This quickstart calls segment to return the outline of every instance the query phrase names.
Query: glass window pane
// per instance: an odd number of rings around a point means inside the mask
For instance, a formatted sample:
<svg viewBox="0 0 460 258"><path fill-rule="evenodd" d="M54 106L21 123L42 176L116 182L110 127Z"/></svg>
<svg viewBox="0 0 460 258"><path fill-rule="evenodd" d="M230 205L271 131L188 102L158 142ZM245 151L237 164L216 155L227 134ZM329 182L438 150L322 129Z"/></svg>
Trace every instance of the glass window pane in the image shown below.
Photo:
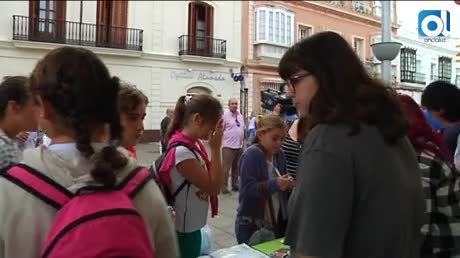
<svg viewBox="0 0 460 258"><path fill-rule="evenodd" d="M291 44L292 40L291 21L292 23L291 18L291 16L287 16L286 19L286 42L287 44Z"/></svg>
<svg viewBox="0 0 460 258"><path fill-rule="evenodd" d="M265 10L261 10L259 13L259 40L265 40L266 38L265 36L266 32L265 28L266 20L266 12Z"/></svg>
<svg viewBox="0 0 460 258"><path fill-rule="evenodd" d="M44 11L40 10L39 13L39 18L42 19L46 19L47 18L46 15L46 11Z"/></svg>
<svg viewBox="0 0 460 258"><path fill-rule="evenodd" d="M269 11L268 26L268 39L270 42L274 42L274 33L273 29L274 31L273 25L274 25L273 23L274 19L273 15L274 17L273 11Z"/></svg>
<svg viewBox="0 0 460 258"><path fill-rule="evenodd" d="M54 20L56 17L56 15L54 11L50 11L49 13L48 11L48 18L52 20Z"/></svg>
<svg viewBox="0 0 460 258"><path fill-rule="evenodd" d="M50 2L49 0L49 10L55 10L55 1L51 0Z"/></svg>
<svg viewBox="0 0 460 258"><path fill-rule="evenodd" d="M275 26L274 31L275 29L274 35L275 33L275 41L276 43L280 43L280 35L279 28L280 30L279 17L280 13L278 12L277 12L275 14L275 21L274 19Z"/></svg>
<svg viewBox="0 0 460 258"><path fill-rule="evenodd" d="M280 42L281 44L285 44L285 32L286 34L285 30L286 26L285 25L285 14L281 13L280 26L280 40L281 38Z"/></svg>
<svg viewBox="0 0 460 258"><path fill-rule="evenodd" d="M40 0L39 3L39 9L47 10L46 9L46 0Z"/></svg>
<svg viewBox="0 0 460 258"><path fill-rule="evenodd" d="M44 32L45 30L45 22L41 21L43 22L39 22L39 32Z"/></svg>

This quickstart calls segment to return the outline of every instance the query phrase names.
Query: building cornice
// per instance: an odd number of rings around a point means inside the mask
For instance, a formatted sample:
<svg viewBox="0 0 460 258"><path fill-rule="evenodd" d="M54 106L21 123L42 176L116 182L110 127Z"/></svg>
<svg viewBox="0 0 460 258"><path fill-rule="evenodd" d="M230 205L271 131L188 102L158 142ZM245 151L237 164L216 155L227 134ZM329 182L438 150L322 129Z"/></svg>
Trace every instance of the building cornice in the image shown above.
<svg viewBox="0 0 460 258"><path fill-rule="evenodd" d="M83 47L88 49L99 55L104 56L108 56L115 57L140 59L164 62L183 62L179 55L174 55L169 53L153 52L139 51L119 49L106 48L81 46L69 45L53 43L39 42L27 41L5 40L0 40L0 49L8 49L12 50L16 49L20 49L39 50L48 51L58 47L66 46ZM239 67L242 63L240 61L232 59L223 59L219 60L219 64L223 66ZM196 63L204 64L208 64L210 62L201 62L199 61L201 57L197 57Z"/></svg>
<svg viewBox="0 0 460 258"><path fill-rule="evenodd" d="M457 53L455 50L452 50L437 46L429 44L426 44L423 42L406 37L402 36L398 36L397 35L396 40L399 41L404 44L405 43L407 43L419 46L419 47L428 49L441 52L444 54L449 55L455 57Z"/></svg>
<svg viewBox="0 0 460 258"><path fill-rule="evenodd" d="M350 10L339 7L334 6L324 2L325 1L282 1L286 4L294 5L302 8L306 8L315 10L323 13L327 15L334 15L343 18L372 26L377 27L381 27L381 20L379 17L363 14ZM401 26L394 22L392 24L392 29L397 29Z"/></svg>

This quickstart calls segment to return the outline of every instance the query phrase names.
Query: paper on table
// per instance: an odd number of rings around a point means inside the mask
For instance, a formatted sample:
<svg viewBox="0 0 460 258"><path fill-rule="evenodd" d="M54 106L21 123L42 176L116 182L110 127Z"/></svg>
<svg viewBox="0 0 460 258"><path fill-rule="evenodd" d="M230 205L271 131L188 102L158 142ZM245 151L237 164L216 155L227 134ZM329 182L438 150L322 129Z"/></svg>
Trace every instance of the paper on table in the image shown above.
<svg viewBox="0 0 460 258"><path fill-rule="evenodd" d="M242 245L237 245L229 248L218 250L209 255L213 258L238 258L242 257L247 258L270 258L270 257L252 248L245 244L240 244Z"/></svg>

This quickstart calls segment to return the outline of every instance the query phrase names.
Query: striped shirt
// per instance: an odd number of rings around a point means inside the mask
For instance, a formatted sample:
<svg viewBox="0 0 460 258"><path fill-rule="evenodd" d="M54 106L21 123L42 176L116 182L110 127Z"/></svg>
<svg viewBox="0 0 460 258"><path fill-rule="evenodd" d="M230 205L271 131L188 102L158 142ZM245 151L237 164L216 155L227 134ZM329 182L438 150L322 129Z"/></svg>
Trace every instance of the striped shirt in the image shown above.
<svg viewBox="0 0 460 258"><path fill-rule="evenodd" d="M295 178L298 162L298 157L300 153L301 145L296 141L295 141L288 133L284 139L282 146L282 149L285 155L287 164L287 172Z"/></svg>

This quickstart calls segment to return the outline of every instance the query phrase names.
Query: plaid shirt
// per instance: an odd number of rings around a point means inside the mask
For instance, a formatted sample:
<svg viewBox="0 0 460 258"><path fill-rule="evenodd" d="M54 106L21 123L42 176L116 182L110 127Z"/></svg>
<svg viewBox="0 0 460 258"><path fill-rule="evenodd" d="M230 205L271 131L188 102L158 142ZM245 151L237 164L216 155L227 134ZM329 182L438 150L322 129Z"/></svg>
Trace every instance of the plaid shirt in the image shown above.
<svg viewBox="0 0 460 258"><path fill-rule="evenodd" d="M426 221L421 230L424 237L422 248L422 257L449 257L460 254L460 175L453 166L453 165L435 158L431 153L421 153L418 158L422 174L422 183L426 206Z"/></svg>
<svg viewBox="0 0 460 258"><path fill-rule="evenodd" d="M20 156L20 152L15 141L7 136L0 128L0 170L5 168L12 164L18 162Z"/></svg>

